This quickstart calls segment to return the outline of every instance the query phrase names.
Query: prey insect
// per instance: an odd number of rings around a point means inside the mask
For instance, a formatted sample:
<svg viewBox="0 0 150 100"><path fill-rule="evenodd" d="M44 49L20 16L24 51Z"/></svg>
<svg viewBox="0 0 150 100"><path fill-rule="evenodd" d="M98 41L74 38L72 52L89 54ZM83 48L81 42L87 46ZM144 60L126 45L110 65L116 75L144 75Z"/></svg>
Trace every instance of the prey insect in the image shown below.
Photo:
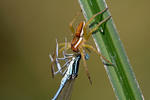
<svg viewBox="0 0 150 100"><path fill-rule="evenodd" d="M74 55L72 54L66 54L66 52L63 53L64 57L62 58L58 58L58 44L56 40L56 53L57 57L55 58L56 64L57 69L58 67L58 71L55 72L55 74L60 73L64 76L63 77L60 84L59 88L55 95L52 99L53 100L55 100L59 98L62 100L67 100L65 99L69 100L67 99L70 98L72 86L73 83L78 74L79 64L81 57L81 55L79 54ZM59 61L60 60L65 60L65 64L61 67ZM66 68L64 72L62 72L62 69L65 65ZM53 63L54 59L53 58L50 54L50 58ZM85 59L88 59L88 55L86 53ZM64 87L67 87L66 90L62 91Z"/></svg>
<svg viewBox="0 0 150 100"><path fill-rule="evenodd" d="M89 72L88 71L88 70L85 59L85 53L86 55L84 48L90 49L97 53L102 59L111 65L113 64L108 60L100 53L91 45L87 44L85 44L89 39L93 32L97 31L102 24L108 21L111 17L111 16L106 17L106 18L97 24L96 27L95 27L88 32L87 33L87 29L89 25L95 17L102 14L109 9L107 8L106 8L102 11L97 13L93 16L86 22L84 21L80 22L75 31L75 28L74 30L73 24L75 21L78 15L76 15L73 19L70 24L70 28L73 34L74 35L72 40L71 42L67 42L67 48L66 48L67 50L70 49L75 53L80 53L81 55L81 57L83 60L84 67L88 78L91 84L92 84L92 83ZM65 48L66 43L60 43L59 45L63 47L59 50L59 53L61 53Z"/></svg>

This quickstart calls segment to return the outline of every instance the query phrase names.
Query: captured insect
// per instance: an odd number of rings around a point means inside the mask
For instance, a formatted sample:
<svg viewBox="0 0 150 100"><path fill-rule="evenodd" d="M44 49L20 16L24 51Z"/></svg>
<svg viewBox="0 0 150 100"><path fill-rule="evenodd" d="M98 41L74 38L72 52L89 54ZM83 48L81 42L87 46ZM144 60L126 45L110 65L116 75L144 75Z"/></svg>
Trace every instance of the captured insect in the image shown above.
<svg viewBox="0 0 150 100"><path fill-rule="evenodd" d="M70 98L72 86L74 81L78 74L79 64L81 57L81 55L79 53L74 55L75 54L66 54L66 52L64 49L63 56L65 57L61 58L58 58L58 44L56 39L56 58L54 59L53 58L50 54L50 58L52 62L55 60L56 62L56 66L58 70L58 71L55 72L53 68L53 71L56 76L57 73L61 73L63 76L62 81L61 79L61 83L58 90L55 95L52 99L53 100L55 100L59 98L62 100L66 100L66 99L68 100ZM65 60L65 64L62 66L60 65L59 60ZM88 59L89 58L88 54L86 54L85 57L85 59ZM65 66L66 68L63 73L62 70ZM66 89L63 88L66 87Z"/></svg>
<svg viewBox="0 0 150 100"><path fill-rule="evenodd" d="M84 21L80 22L76 29L76 31L73 26L73 25L78 15L76 15L73 19L70 24L70 28L73 34L74 35L72 40L71 42L67 42L67 47L66 49L66 45L65 47L66 43L59 43L59 46L63 46L62 47L59 51L58 53L61 53L64 49L68 50L69 49L71 49L73 52L79 54L77 53L81 54L81 57L83 60L84 67L88 78L91 84L92 84L92 83L89 72L88 71L88 70L85 59L85 53L86 55L84 48L90 49L94 51L96 53L105 61L111 65L114 65L108 60L100 53L91 45L85 44L89 39L93 32L97 31L102 24L108 21L111 17L111 16L106 17L106 18L97 24L96 27L95 27L88 32L87 33L87 29L89 25L95 17L102 14L108 10L108 8L105 8L105 9L100 12L99 12L94 15L86 22ZM53 57L54 59L56 55L53 55ZM55 62L57 61L52 61Z"/></svg>

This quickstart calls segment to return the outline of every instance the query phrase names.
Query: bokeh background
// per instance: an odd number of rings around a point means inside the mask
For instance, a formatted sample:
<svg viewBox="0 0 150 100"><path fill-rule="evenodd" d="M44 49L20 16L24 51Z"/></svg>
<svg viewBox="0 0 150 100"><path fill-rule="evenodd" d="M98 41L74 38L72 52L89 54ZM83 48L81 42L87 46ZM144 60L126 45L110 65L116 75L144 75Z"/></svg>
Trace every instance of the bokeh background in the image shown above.
<svg viewBox="0 0 150 100"><path fill-rule="evenodd" d="M60 75L57 75L53 80L49 70L50 59L49 61L48 54L54 50L55 46L55 39L57 38L60 42L64 41L65 36L70 39L71 33L69 29L69 23L77 12L81 10L77 0L1 0L0 3L0 100L47 100L52 97L55 93L59 85L60 81ZM131 63L137 79L140 85L142 91L146 100L150 100L149 90L150 78L150 67L150 63L149 59L150 55L149 50L150 52L150 38L149 40L150 34L150 12L149 14L150 6L149 7L150 0L112 0L107 0L108 6L118 30L119 34ZM75 83L72 96L72 100L116 100L116 99L103 66L96 54L90 53L90 58L87 63L93 81L93 85L91 86L85 74L82 63L81 65L79 75Z"/></svg>

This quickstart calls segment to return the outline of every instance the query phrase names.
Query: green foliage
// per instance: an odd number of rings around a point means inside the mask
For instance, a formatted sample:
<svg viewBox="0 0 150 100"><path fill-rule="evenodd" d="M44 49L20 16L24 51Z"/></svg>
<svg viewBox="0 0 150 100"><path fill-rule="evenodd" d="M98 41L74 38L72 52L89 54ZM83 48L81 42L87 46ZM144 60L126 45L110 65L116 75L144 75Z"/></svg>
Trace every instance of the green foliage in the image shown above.
<svg viewBox="0 0 150 100"><path fill-rule="evenodd" d="M118 35L118 33L114 24L112 18L111 19L101 26L101 27L103 30L102 32L99 28L98 32L95 33L97 34L93 34L93 38L96 44L98 50L110 61L115 65L114 67L110 66L105 66L105 68L111 83L117 98L120 100L142 100L144 99L139 87L135 77L128 59L125 53L125 51ZM86 20L88 20L95 14L101 11L107 7L105 0L79 0L80 5ZM109 11L106 11L104 14L99 16L94 19L94 23L98 23L99 22L110 15Z"/></svg>

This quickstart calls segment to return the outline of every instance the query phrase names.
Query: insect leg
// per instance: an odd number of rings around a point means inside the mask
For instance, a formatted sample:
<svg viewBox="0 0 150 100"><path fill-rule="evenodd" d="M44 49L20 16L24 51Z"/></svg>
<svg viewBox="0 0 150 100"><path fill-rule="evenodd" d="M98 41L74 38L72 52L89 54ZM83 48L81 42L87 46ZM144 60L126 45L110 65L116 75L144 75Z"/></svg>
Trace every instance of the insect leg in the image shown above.
<svg viewBox="0 0 150 100"><path fill-rule="evenodd" d="M50 58L52 63L51 62L51 66L50 64L51 68L52 78L54 78L54 72L55 74L54 66L54 62L55 62L52 56L50 54L49 57Z"/></svg>
<svg viewBox="0 0 150 100"><path fill-rule="evenodd" d="M66 58L58 58L58 53L59 55L58 48L58 43L56 38L56 48L54 54L51 56L50 54L49 57L52 63L51 64L51 69L53 79L55 77L53 76L59 72L62 74L61 66L59 62L57 61L60 60L64 60ZM54 65L55 63L58 70L59 71L55 72Z"/></svg>

